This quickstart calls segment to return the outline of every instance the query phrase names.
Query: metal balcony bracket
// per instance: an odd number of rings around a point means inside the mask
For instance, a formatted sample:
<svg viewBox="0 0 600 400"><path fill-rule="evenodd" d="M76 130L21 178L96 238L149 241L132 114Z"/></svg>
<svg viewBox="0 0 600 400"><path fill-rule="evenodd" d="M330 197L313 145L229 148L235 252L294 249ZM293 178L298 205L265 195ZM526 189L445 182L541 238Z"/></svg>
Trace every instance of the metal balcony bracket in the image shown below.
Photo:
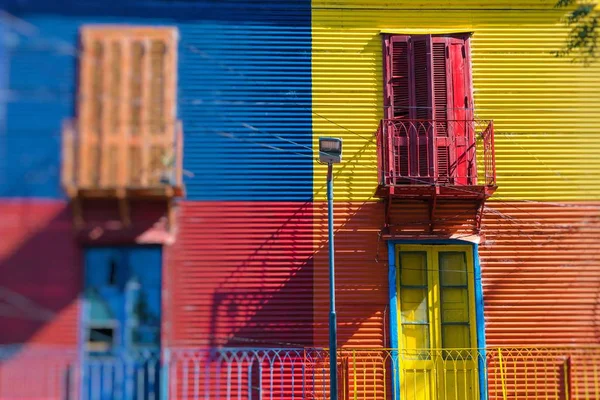
<svg viewBox="0 0 600 400"><path fill-rule="evenodd" d="M168 199L167 208L167 230L170 231L175 227L176 219L176 203L175 199L172 197Z"/></svg>
<svg viewBox="0 0 600 400"><path fill-rule="evenodd" d="M475 220L475 234L480 234L483 217L485 206L485 197L479 201L477 205Z"/></svg>
<svg viewBox="0 0 600 400"><path fill-rule="evenodd" d="M73 223L76 230L80 230L84 228L85 223L83 215L82 198L76 194L69 193L69 197L71 198L71 204L73 216Z"/></svg>
<svg viewBox="0 0 600 400"><path fill-rule="evenodd" d="M129 201L127 194L125 189L117 189L117 198L119 211L119 215L124 227L130 228L131 224L131 213Z"/></svg>
<svg viewBox="0 0 600 400"><path fill-rule="evenodd" d="M433 194L428 203L429 209L429 234L433 234L435 227L435 222L437 203L437 190Z"/></svg>
<svg viewBox="0 0 600 400"><path fill-rule="evenodd" d="M391 196L387 196L384 201L385 202L384 215L384 228L385 232L389 233L390 231L391 211L392 202L392 198Z"/></svg>

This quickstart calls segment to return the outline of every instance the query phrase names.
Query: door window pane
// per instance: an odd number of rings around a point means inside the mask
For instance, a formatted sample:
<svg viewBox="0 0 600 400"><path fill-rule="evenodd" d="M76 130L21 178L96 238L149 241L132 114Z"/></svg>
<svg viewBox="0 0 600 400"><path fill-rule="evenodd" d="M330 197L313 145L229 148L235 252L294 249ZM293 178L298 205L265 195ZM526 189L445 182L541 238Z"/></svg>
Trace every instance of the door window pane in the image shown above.
<svg viewBox="0 0 600 400"><path fill-rule="evenodd" d="M442 345L443 349L470 348L471 344L470 337L470 322L469 307L468 284L468 273L466 259L466 254L463 252L438 252L439 265L440 287L442 338Z"/></svg>
<svg viewBox="0 0 600 400"><path fill-rule="evenodd" d="M401 298L401 314L403 323L428 323L427 293L426 289L420 289L404 288L401 292L400 296Z"/></svg>
<svg viewBox="0 0 600 400"><path fill-rule="evenodd" d="M401 274L400 278L402 286L420 286L427 287L427 252L401 252L399 262Z"/></svg>
<svg viewBox="0 0 600 400"><path fill-rule="evenodd" d="M402 340L403 348L409 351L406 355L410 356L410 350L417 349L430 349L430 343L429 314L428 299L428 283L427 252L401 252L399 257L400 261L400 289L399 293L400 301L400 309L402 332Z"/></svg>
<svg viewBox="0 0 600 400"><path fill-rule="evenodd" d="M445 286L467 286L467 269L465 253L463 252L439 252L440 285Z"/></svg>

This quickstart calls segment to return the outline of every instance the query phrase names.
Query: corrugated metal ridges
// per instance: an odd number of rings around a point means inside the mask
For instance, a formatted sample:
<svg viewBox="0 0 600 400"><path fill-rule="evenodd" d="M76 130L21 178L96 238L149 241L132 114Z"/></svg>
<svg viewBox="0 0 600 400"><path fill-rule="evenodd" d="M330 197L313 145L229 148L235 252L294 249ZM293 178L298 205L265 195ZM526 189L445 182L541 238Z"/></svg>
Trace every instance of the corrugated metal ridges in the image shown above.
<svg viewBox="0 0 600 400"><path fill-rule="evenodd" d="M308 346L312 344L313 322L313 238L312 207L310 203L248 202L182 202L179 216L179 239L169 253L167 292L166 315L170 315L166 345L216 345L254 347L270 347Z"/></svg>
<svg viewBox="0 0 600 400"><path fill-rule="evenodd" d="M76 46L74 27L57 26L42 27L43 34L30 38L19 36L9 26L4 28L10 33L5 36L13 38L6 45L8 72L8 90L11 94L6 97L6 119L0 129L4 131L2 168L0 168L0 197L30 197L63 198L59 184L60 164L60 136L62 119L72 115L74 107L75 63L67 48L60 52L54 43L50 44L46 40L49 36L59 41L68 36L68 44Z"/></svg>
<svg viewBox="0 0 600 400"><path fill-rule="evenodd" d="M422 10L432 9L441 10L456 9L460 10L485 9L495 9L502 8L503 10L520 9L547 9L555 4L555 0L527 0L523 1L507 0L423 0L418 2L404 1L397 1L391 2L383 0L313 0L313 9L318 9L322 8L327 9L380 9L384 7L391 10L397 9Z"/></svg>
<svg viewBox="0 0 600 400"><path fill-rule="evenodd" d="M125 0L118 7L68 0L58 4L36 1L7 8L36 29L29 38L11 31L9 99L6 137L7 159L0 167L0 181L18 183L0 186L0 196L63 198L58 182L61 120L73 116L76 80L77 29L85 23L129 23L139 25L165 25L179 27L178 111L183 123L184 139L184 167L187 171L187 195L192 200L309 200L312 195L311 72L310 0L264 1L240 0L188 2Z"/></svg>
<svg viewBox="0 0 600 400"><path fill-rule="evenodd" d="M198 200L308 201L312 195L311 75L311 53L310 0L303 3L291 1L288 8L285 3L248 1L235 4L236 12L245 11L245 21L230 21L229 16L232 9L228 2L211 3L216 20L202 23L191 21L180 26L182 38L180 48L180 110L185 132L185 168L194 173L194 177L186 180L188 198Z"/></svg>
<svg viewBox="0 0 600 400"><path fill-rule="evenodd" d="M487 343L492 346L525 345L579 344L600 343L600 235L600 203L553 204L514 202L507 203L489 202L484 222L485 242L480 248L483 278Z"/></svg>
<svg viewBox="0 0 600 400"><path fill-rule="evenodd" d="M344 141L345 164L341 165L336 190L337 198L344 201L370 200L376 185L376 148L372 137L383 114L383 96L381 31L410 34L467 31L475 32L472 41L472 61L476 116L481 119L495 120L498 185L497 197L506 200L534 199L571 201L600 198L600 164L596 155L600 150L600 103L599 88L600 64L585 68L565 58L556 58L550 53L563 45L567 29L559 22L564 10L554 9L552 1L535 2L501 1L469 1L391 2L384 0L350 0L346 1L313 1L313 129L320 135L341 136ZM324 184L325 174L322 166L314 165L316 199L325 199L325 192L318 189Z"/></svg>
<svg viewBox="0 0 600 400"><path fill-rule="evenodd" d="M600 203L564 203L492 202L488 204L483 227L486 240L480 247L481 266L483 275L487 344L491 346L509 346L587 344L600 342L600 241ZM383 346L385 335L389 334L388 320L386 315L388 286L387 277L387 246L385 240L377 240L383 215L383 204L370 202L360 203L341 203L336 203L336 288L340 346ZM314 273L315 346L327 346L328 290L328 269L326 203L314 203L316 251ZM416 203L413 208L405 207L402 214L418 219L420 212ZM469 233L468 229L463 236L460 229L450 226L447 230L465 238ZM439 217L454 215L454 210L448 210ZM437 238L444 237L442 231L437 231Z"/></svg>
<svg viewBox="0 0 600 400"><path fill-rule="evenodd" d="M370 202L340 202L335 204L335 226L336 302L338 325L338 346L343 347L376 347L384 346L389 315L386 314L388 298L387 246L384 240L379 240L379 233L383 219L383 204ZM314 345L328 347L329 279L328 271L327 202L314 202L314 230L316 249L314 267L314 310L315 326Z"/></svg>
<svg viewBox="0 0 600 400"><path fill-rule="evenodd" d="M11 328L0 330L0 343L30 343L72 345L77 344L79 311L78 298L82 280L79 265L79 253L73 239L70 216L65 203L20 200L8 201L0 201L0 272L2 277L0 285L0 326Z"/></svg>
<svg viewBox="0 0 600 400"><path fill-rule="evenodd" d="M429 238L433 237L440 238L446 238L451 237L459 239L468 237L473 235L477 229L476 218L478 209L475 203L457 201L449 202L438 201L432 220L430 216L429 205L426 201L405 201L393 203L390 209L390 230L395 237L407 239ZM379 218L379 223L383 226L383 217Z"/></svg>

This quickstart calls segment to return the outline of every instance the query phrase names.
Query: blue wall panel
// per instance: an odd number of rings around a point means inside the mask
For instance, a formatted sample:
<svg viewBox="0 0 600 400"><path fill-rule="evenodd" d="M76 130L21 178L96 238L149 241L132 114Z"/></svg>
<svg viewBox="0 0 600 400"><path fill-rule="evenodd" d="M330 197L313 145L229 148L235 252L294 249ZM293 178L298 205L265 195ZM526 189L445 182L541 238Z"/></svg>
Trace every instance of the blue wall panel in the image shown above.
<svg viewBox="0 0 600 400"><path fill-rule="evenodd" d="M5 117L6 113L6 95L8 76L8 61L5 43L1 38L6 37L5 25L2 20L0 20L0 187L7 185L6 178L6 125Z"/></svg>
<svg viewBox="0 0 600 400"><path fill-rule="evenodd" d="M115 8L104 3L69 0L51 2L50 1L8 2L7 10L18 19L11 19L10 34L6 38L10 55L10 93L8 115L6 168L0 170L1 180L10 184L0 186L0 197L62 197L59 180L60 166L60 132L62 120L73 116L75 95L77 30L84 23L123 23L178 26L180 32L178 109L184 128L184 167L186 171L187 198L193 200L309 200L312 195L311 74L311 34L310 1L151 1L123 0Z"/></svg>

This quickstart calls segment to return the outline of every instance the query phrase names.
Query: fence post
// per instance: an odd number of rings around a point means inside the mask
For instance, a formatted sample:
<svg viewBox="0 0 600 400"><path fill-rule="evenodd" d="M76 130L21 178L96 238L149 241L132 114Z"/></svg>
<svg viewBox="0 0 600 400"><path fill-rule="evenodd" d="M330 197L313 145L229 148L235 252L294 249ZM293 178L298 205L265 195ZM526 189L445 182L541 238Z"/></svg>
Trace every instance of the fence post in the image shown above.
<svg viewBox="0 0 600 400"><path fill-rule="evenodd" d="M563 364L564 385L565 395L565 400L570 400L571 396L570 390L571 368L571 357L567 356Z"/></svg>
<svg viewBox="0 0 600 400"><path fill-rule="evenodd" d="M71 363L68 363L65 369L65 374L63 384L64 391L63 394L63 400L70 400L72 399L71 395L72 381L73 381L72 370L73 367Z"/></svg>
<svg viewBox="0 0 600 400"><path fill-rule="evenodd" d="M163 355L162 360L160 360L161 365L159 385L160 391L160 400L168 400L169 396L169 370L171 355L169 349L163 349Z"/></svg>
<svg viewBox="0 0 600 400"><path fill-rule="evenodd" d="M357 400L358 396L357 389L357 384L356 355L356 349L353 349L352 351L353 375L353 400Z"/></svg>
<svg viewBox="0 0 600 400"><path fill-rule="evenodd" d="M503 369L504 369L503 365L502 352L501 348L498 348L499 366L500 370L501 386L502 386L503 398L505 400L507 400L507 391L504 373Z"/></svg>

